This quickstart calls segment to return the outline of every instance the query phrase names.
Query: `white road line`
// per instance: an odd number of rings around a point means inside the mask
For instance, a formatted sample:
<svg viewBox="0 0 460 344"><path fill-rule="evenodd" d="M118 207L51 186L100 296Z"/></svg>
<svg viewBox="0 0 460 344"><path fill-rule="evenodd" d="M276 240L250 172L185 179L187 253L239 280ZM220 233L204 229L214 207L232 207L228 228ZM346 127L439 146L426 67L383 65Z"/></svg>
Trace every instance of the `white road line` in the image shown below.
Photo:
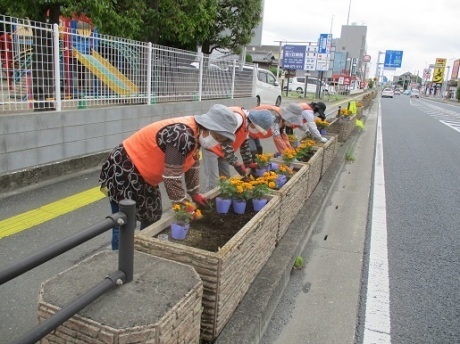
<svg viewBox="0 0 460 344"><path fill-rule="evenodd" d="M453 125L449 123L445 122L447 121L440 120L439 122L447 126L452 129L456 130L456 131L460 132L460 128L455 125Z"/></svg>
<svg viewBox="0 0 460 344"><path fill-rule="evenodd" d="M381 112L379 108L377 127L377 134L374 182L372 213L368 279L363 344L386 344L391 343L391 337L389 281L387 237L386 208L385 188L383 158L383 144L382 135Z"/></svg>

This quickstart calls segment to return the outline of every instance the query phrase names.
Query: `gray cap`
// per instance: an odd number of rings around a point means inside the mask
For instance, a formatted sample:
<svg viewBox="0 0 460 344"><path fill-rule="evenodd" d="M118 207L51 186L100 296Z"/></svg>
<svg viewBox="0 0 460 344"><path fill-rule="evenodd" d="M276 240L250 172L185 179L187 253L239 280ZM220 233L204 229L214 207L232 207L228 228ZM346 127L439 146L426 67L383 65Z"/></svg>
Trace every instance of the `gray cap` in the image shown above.
<svg viewBox="0 0 460 344"><path fill-rule="evenodd" d="M267 131L271 128L274 122L274 117L269 110L250 110L248 115L248 119L249 119L251 123L253 123L258 131L265 135Z"/></svg>
<svg viewBox="0 0 460 344"><path fill-rule="evenodd" d="M299 104L295 103L290 103L286 108L282 108L281 111L281 117L286 121L294 125L301 126L303 123L302 111L303 111L302 107Z"/></svg>
<svg viewBox="0 0 460 344"><path fill-rule="evenodd" d="M205 128L229 139L233 142L235 139L235 134L238 124L236 116L228 107L220 104L216 104L211 107L209 111L205 114L199 115L194 116L196 122Z"/></svg>

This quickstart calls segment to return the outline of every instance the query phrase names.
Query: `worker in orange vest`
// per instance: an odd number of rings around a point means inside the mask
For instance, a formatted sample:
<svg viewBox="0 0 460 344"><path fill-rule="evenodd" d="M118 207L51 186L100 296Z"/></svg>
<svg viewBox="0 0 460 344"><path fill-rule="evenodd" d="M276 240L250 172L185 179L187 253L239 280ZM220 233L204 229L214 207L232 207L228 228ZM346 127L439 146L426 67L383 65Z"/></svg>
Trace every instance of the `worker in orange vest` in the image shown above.
<svg viewBox="0 0 460 344"><path fill-rule="evenodd" d="M296 103L291 103L285 108L272 105L261 105L254 108L251 110L268 110L271 112L275 119L273 124L266 134L249 132L250 139L255 140L272 137L276 148L279 154L282 154L286 148L292 148L288 138L285 132L285 129L293 125L302 126L302 117L300 113L293 112L292 105ZM251 147L255 148L256 144ZM257 154L261 154L259 151Z"/></svg>
<svg viewBox="0 0 460 344"><path fill-rule="evenodd" d="M159 121L144 127L126 139L113 150L103 164L100 176L101 190L106 192L109 198L113 214L119 211L119 202L124 199L133 199L136 203L136 219L141 222L141 229L159 220L163 214L161 195L159 184L163 182L168 196L173 203L184 202L187 198L187 194L199 205L206 205L208 201L199 191L199 177L200 169L199 148L212 148L218 143L235 140L235 133L238 123L236 116L229 108L223 105L218 104L211 107L207 114L174 118ZM112 231L112 249L118 249L118 241L119 227L114 227ZM184 175L185 189L182 182Z"/></svg>
<svg viewBox="0 0 460 344"><path fill-rule="evenodd" d="M327 138L323 137L320 133L317 127L315 120L315 114L318 114L318 117L325 118L324 112L326 108L325 104L321 102L317 103L313 103L309 104L305 103L292 103L292 110L297 113L301 114L303 121L303 125L299 126L294 126L290 129L298 128L302 131L306 133L310 133L311 137L317 139L323 143L327 142Z"/></svg>
<svg viewBox="0 0 460 344"><path fill-rule="evenodd" d="M230 144L229 142L221 143L209 149L202 149L202 165L204 190L209 191L215 187L219 178L223 176L229 179L232 175L231 166L242 176L246 176L250 174L255 167L249 144L248 137L248 133L260 133L265 134L271 127L274 121L273 115L267 110L254 110L248 111L242 107L229 107L234 113L238 121L238 126L235 135L235 140ZM240 162L234 153L239 150L243 163Z"/></svg>

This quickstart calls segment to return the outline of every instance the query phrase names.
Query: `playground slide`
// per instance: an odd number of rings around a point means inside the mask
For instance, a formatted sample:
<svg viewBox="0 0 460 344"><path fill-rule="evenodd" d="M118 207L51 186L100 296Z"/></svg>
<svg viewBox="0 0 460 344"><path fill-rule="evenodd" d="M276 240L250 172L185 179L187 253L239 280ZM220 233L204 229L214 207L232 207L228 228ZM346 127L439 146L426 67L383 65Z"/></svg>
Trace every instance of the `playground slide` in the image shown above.
<svg viewBox="0 0 460 344"><path fill-rule="evenodd" d="M95 75L112 90L119 95L130 95L138 92L138 87L134 84L109 62L96 52L93 49L91 55L81 53L77 50L73 49L72 53L74 57L78 59L89 71Z"/></svg>

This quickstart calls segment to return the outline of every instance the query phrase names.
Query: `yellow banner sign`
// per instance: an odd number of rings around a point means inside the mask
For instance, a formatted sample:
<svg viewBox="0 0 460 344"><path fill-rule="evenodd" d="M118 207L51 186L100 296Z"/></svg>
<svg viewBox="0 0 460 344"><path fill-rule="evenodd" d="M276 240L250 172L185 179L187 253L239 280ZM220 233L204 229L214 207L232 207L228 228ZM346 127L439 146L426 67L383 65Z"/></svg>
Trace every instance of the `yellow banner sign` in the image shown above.
<svg viewBox="0 0 460 344"><path fill-rule="evenodd" d="M446 65L447 59L442 58L438 58L436 59L435 68L433 73L433 77L432 81L435 83L443 83L445 67Z"/></svg>

